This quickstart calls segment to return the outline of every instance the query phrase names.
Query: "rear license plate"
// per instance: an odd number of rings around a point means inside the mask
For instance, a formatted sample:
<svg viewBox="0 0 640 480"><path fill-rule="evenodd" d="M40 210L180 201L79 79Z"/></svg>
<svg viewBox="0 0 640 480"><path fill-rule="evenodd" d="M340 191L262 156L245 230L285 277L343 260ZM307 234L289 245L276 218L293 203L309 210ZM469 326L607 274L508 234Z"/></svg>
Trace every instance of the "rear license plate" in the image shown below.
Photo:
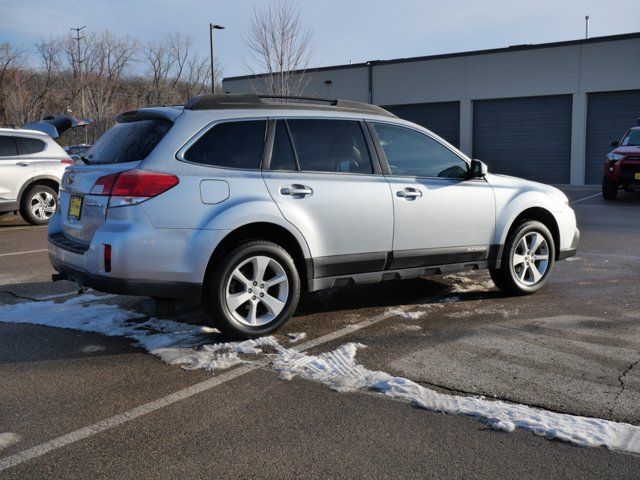
<svg viewBox="0 0 640 480"><path fill-rule="evenodd" d="M81 215L83 199L84 198L80 196L73 195L70 197L70 201L68 213L68 217L71 219L79 220Z"/></svg>
<svg viewBox="0 0 640 480"><path fill-rule="evenodd" d="M636 172L634 176L635 180L640 180L640 172Z"/></svg>

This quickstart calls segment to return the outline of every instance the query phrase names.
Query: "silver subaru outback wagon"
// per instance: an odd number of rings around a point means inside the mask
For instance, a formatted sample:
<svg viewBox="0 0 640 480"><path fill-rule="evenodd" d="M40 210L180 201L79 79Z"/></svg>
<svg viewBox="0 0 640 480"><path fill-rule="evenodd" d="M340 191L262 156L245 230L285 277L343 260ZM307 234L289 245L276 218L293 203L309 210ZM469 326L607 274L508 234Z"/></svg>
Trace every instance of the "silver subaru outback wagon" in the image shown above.
<svg viewBox="0 0 640 480"><path fill-rule="evenodd" d="M118 115L116 124L85 153L88 164L68 168L61 182L59 208L49 225L49 254L57 279L66 278L99 291L159 297L195 299L202 302L215 326L230 337L253 337L273 332L293 315L302 291L488 268L497 287L511 294L535 293L548 281L554 262L575 254L579 238L575 217L566 196L556 188L516 178L490 174L482 162L470 159L430 131L400 119L378 106L346 101L308 102L247 95L206 95L193 98L183 106L143 108Z"/></svg>

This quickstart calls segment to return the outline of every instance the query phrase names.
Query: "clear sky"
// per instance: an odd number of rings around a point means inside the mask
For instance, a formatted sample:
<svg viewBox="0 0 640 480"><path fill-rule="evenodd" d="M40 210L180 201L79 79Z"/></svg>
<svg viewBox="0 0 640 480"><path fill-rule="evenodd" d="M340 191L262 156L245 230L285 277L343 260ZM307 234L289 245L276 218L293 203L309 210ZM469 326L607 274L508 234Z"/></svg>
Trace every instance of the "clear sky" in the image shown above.
<svg viewBox="0 0 640 480"><path fill-rule="evenodd" d="M312 66L320 66L482 49L529 43L540 43L584 38L584 15L591 16L591 37L640 31L640 0L447 0L297 0L304 24L313 29L316 52ZM9 41L27 50L33 50L33 44L43 37L68 33L69 27L87 25L88 29L96 31L107 29L119 34L134 37L144 42L159 40L169 32L180 32L193 38L195 48L203 54L208 54L208 22L214 20L228 29L216 32L216 55L223 64L225 76L246 74L249 58L242 37L248 27L248 20L255 6L262 4L267 0L110 0L0 0L0 42Z"/></svg>

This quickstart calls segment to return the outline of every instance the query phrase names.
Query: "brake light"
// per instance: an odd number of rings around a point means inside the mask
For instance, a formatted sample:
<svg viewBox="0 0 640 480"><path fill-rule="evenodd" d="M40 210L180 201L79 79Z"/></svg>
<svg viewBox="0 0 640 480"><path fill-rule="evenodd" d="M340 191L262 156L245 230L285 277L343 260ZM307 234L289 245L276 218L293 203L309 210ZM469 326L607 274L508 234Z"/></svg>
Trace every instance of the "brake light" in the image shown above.
<svg viewBox="0 0 640 480"><path fill-rule="evenodd" d="M95 195L110 195L113 185L118 177L118 173L109 175L98 178L91 189L90 194Z"/></svg>
<svg viewBox="0 0 640 480"><path fill-rule="evenodd" d="M165 192L179 183L178 177L168 174L143 170L131 170L100 177L94 184L90 193L96 195L109 195L110 197L109 206L120 206L136 204Z"/></svg>

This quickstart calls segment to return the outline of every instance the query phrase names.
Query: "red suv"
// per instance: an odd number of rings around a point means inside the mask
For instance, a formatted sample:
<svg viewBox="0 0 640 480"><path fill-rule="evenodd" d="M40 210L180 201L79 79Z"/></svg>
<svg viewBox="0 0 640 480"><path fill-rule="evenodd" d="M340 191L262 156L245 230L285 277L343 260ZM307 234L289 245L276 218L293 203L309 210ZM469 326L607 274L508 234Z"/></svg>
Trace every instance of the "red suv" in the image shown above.
<svg viewBox="0 0 640 480"><path fill-rule="evenodd" d="M631 128L624 136L621 141L613 141L610 145L615 148L612 152L608 153L605 164L602 188L602 194L604 199L611 200L615 199L621 186L626 191L640 189L640 126ZM640 124L640 118L637 122Z"/></svg>

